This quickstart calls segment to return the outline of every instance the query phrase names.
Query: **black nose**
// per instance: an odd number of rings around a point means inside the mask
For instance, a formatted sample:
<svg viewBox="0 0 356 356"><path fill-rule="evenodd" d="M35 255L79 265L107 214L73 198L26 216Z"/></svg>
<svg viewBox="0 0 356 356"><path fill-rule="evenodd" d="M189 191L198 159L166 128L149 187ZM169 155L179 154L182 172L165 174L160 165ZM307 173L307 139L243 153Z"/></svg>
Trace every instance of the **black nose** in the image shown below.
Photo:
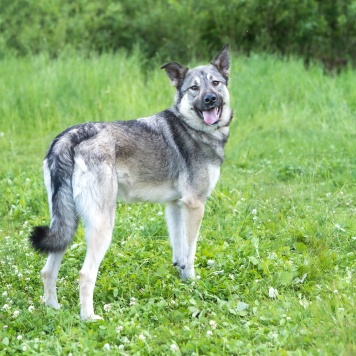
<svg viewBox="0 0 356 356"><path fill-rule="evenodd" d="M217 99L216 95L212 93L209 93L203 96L205 97L203 99L205 104L213 104L215 103Z"/></svg>

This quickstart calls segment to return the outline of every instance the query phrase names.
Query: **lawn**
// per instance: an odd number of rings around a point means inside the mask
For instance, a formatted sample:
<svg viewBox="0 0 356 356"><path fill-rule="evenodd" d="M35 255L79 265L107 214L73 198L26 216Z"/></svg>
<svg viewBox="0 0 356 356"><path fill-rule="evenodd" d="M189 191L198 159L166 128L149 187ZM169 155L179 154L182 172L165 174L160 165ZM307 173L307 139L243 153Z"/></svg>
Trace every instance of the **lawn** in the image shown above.
<svg viewBox="0 0 356 356"><path fill-rule="evenodd" d="M94 296L95 311L104 317L104 321L84 322L79 319L78 274L86 252L81 225L74 242L68 250L59 274L58 292L61 309L57 311L45 307L42 302L43 289L40 273L46 258L30 249L27 237L32 226L49 223L49 215L41 168L42 160L52 139L68 126L87 121L125 120L149 115L167 108L173 101L174 90L157 62L155 69L143 69L141 55L120 53L84 58L79 55L51 60L44 56L21 59L2 59L0 66L0 355L24 354L59 355L131 354L150 355L170 354L195 355L266 354L285 355L356 355L355 277L356 269L356 71L348 70L337 76L326 76L317 65L306 71L298 59L282 60L272 56L233 57L230 88L235 113L220 180L208 201L198 244L196 263L197 280L182 283L172 264L163 206L146 204L125 205L119 202L113 242L100 268Z"/></svg>

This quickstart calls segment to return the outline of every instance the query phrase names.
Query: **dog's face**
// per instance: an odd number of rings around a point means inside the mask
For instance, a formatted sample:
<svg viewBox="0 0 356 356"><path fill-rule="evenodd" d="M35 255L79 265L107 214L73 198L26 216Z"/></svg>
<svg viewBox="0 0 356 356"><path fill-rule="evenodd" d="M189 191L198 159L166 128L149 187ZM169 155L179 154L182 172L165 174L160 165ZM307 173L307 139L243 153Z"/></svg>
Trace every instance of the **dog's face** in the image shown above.
<svg viewBox="0 0 356 356"><path fill-rule="evenodd" d="M192 69L189 69L175 62L172 62L162 66L166 71L172 83L177 89L175 100L175 106L189 124L195 128L210 131L218 127L225 126L230 122L232 114L229 104L229 93L227 88L229 72L229 50L227 45L214 59L210 65L197 67Z"/></svg>

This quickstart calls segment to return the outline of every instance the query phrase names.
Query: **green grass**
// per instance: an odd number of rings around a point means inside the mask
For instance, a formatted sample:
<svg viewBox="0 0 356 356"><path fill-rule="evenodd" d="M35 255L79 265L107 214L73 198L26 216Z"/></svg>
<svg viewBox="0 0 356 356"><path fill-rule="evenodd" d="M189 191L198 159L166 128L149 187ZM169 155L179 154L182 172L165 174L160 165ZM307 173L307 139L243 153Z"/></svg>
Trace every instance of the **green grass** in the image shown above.
<svg viewBox="0 0 356 356"><path fill-rule="evenodd" d="M93 323L79 321L78 273L86 253L82 226L67 254L59 274L58 289L61 310L55 311L44 306L41 301L43 290L39 273L46 260L28 247L27 236L32 225L48 224L49 216L41 169L41 163L49 144L55 135L70 125L87 121L129 119L152 114L171 105L174 93L164 72L159 69L143 73L139 53L127 58L124 53L91 58L71 57L52 61L45 57L0 61L0 217L0 354L86 355L101 354L152 354L212 355L251 354L304 355L356 354L355 280L356 214L356 72L348 71L335 78L323 76L321 68L313 67L307 72L299 60L282 61L272 56L234 57L231 78L231 94L235 115L220 180L212 196L208 201L196 258L196 272L201 277L193 282L182 283L171 263L171 255L162 206L146 204L126 205L119 203L113 242L101 266L95 291L95 308L106 320Z"/></svg>

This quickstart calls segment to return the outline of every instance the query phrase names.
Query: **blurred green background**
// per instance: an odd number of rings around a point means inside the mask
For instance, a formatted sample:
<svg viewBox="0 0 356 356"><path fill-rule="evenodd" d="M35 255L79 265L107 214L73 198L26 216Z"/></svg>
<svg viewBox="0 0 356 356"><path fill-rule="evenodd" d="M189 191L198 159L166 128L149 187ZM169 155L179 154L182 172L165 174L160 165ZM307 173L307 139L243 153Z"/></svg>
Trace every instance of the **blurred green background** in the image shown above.
<svg viewBox="0 0 356 356"><path fill-rule="evenodd" d="M205 58L228 41L234 49L246 54L262 51L276 53L282 55L295 55L303 57L307 66L310 60L322 61L327 70L339 69L347 64L356 65L356 0L180 0L117 0L0 0L0 58L14 54L21 56L46 52L52 57L57 57L65 53L79 50L88 54L93 53L112 52L121 49L131 50L138 46L148 60L154 58L161 61L179 58L182 62L192 58L192 53L198 59Z"/></svg>

